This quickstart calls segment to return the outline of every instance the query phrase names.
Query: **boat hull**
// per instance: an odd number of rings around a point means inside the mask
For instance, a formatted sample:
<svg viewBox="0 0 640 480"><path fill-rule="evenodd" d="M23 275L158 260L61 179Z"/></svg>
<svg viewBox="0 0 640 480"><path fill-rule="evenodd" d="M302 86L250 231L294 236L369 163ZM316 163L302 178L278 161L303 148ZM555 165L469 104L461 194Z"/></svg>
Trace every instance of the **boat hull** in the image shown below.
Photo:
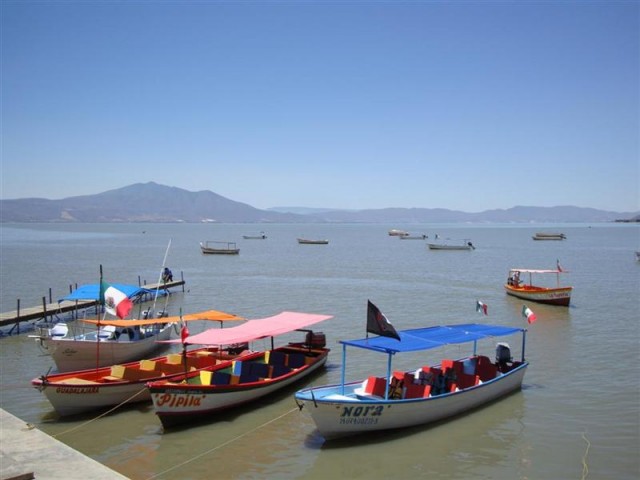
<svg viewBox="0 0 640 480"><path fill-rule="evenodd" d="M329 241L327 240L314 240L304 239L298 238L297 240L299 244L312 245L325 245L329 243Z"/></svg>
<svg viewBox="0 0 640 480"><path fill-rule="evenodd" d="M325 349L309 363L278 378L263 378L257 381L225 385L195 385L186 383L177 383L157 382L148 384L155 411L165 429L194 421L227 409L249 403L282 389L310 375L325 365L329 351ZM258 356L251 359L256 360L260 356L265 357L263 352Z"/></svg>
<svg viewBox="0 0 640 480"><path fill-rule="evenodd" d="M141 359L154 351L167 347L157 341L170 340L173 324L166 324L156 335L152 335L140 340L103 340L98 343L93 339L88 340L76 338L50 338L42 340L44 346L50 353L59 372L82 370L119 364ZM95 357L99 354L99 358Z"/></svg>
<svg viewBox="0 0 640 480"><path fill-rule="evenodd" d="M455 392L424 398L398 400L370 399L365 400L355 394L355 390L363 384L361 382L341 385L304 389L295 394L296 400L309 412L322 436L326 439L333 439L353 435L359 435L378 431L404 428L425 425L463 413L504 397L512 392L520 390L528 364L526 362L507 373L484 383Z"/></svg>
<svg viewBox="0 0 640 480"><path fill-rule="evenodd" d="M471 250L474 248L468 245L450 245L432 244L428 244L428 248L432 250Z"/></svg>
<svg viewBox="0 0 640 480"><path fill-rule="evenodd" d="M524 300L551 305L564 306L570 306L572 287L548 288L527 285L518 287L506 284L504 287L507 294Z"/></svg>

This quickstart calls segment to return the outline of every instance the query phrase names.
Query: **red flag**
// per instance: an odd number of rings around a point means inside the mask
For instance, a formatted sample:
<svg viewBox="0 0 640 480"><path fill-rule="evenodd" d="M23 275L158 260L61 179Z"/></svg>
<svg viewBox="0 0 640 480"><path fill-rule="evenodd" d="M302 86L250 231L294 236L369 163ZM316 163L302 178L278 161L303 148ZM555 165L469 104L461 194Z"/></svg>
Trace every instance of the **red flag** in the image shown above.
<svg viewBox="0 0 640 480"><path fill-rule="evenodd" d="M186 340L189 335L189 331L187 327L186 322L183 322L181 329L181 340L183 344L184 344Z"/></svg>

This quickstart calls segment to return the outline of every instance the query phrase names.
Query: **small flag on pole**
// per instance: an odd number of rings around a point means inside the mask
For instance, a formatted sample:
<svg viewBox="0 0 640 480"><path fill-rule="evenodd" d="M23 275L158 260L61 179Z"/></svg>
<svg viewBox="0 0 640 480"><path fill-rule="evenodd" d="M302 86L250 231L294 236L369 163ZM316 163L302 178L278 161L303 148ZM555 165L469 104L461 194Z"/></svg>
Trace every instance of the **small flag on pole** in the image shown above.
<svg viewBox="0 0 640 480"><path fill-rule="evenodd" d="M393 326L386 317L372 302L368 301L367 324L367 333L371 333L383 336L394 338L401 342L401 338Z"/></svg>
<svg viewBox="0 0 640 480"><path fill-rule="evenodd" d="M531 324L535 322L537 318L534 312L525 305L523 305L522 312L522 316L526 318L527 318L528 323Z"/></svg>
<svg viewBox="0 0 640 480"><path fill-rule="evenodd" d="M483 313L485 314L483 315L487 315L489 313L487 312L488 308L487 305L482 302L478 300L477 299L476 308L476 312Z"/></svg>
<svg viewBox="0 0 640 480"><path fill-rule="evenodd" d="M564 271L561 266L559 262L559 259L557 259L557 269L559 272L563 272Z"/></svg>
<svg viewBox="0 0 640 480"><path fill-rule="evenodd" d="M182 323L181 332L181 340L183 344L184 344L189 335L189 331L185 321Z"/></svg>

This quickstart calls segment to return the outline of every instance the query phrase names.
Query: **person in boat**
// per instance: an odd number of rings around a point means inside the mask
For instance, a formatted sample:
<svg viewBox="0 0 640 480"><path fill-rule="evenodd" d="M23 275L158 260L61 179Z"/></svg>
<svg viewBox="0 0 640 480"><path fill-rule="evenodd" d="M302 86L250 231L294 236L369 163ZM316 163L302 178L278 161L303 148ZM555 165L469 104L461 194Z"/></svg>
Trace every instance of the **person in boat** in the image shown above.
<svg viewBox="0 0 640 480"><path fill-rule="evenodd" d="M168 267L165 267L162 277L164 283L170 282L173 281L173 275L171 271Z"/></svg>
<svg viewBox="0 0 640 480"><path fill-rule="evenodd" d="M508 284L513 286L518 287L520 283L520 279L519 277L520 273L519 271L515 271L508 279Z"/></svg>

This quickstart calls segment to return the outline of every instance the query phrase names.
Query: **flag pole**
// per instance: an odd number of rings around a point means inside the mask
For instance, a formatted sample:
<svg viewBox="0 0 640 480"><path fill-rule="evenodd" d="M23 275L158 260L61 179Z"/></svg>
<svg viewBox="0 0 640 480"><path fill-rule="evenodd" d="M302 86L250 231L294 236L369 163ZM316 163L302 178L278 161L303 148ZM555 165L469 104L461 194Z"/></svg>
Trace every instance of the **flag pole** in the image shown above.
<svg viewBox="0 0 640 480"><path fill-rule="evenodd" d="M163 261L157 283L152 306L151 308L147 313L147 319L150 319L150 317L155 315L155 311L157 299L159 292L160 287L162 280L164 269L166 265L166 262L171 244L171 239L170 239L164 256Z"/></svg>
<svg viewBox="0 0 640 480"><path fill-rule="evenodd" d="M99 292L99 296L98 301L101 306L101 311L98 315L98 319L96 337L96 372L99 368L100 341L100 323L101 315L105 315L106 311L104 307L105 305L104 299L103 284L103 269L101 263L99 267L100 275Z"/></svg>

